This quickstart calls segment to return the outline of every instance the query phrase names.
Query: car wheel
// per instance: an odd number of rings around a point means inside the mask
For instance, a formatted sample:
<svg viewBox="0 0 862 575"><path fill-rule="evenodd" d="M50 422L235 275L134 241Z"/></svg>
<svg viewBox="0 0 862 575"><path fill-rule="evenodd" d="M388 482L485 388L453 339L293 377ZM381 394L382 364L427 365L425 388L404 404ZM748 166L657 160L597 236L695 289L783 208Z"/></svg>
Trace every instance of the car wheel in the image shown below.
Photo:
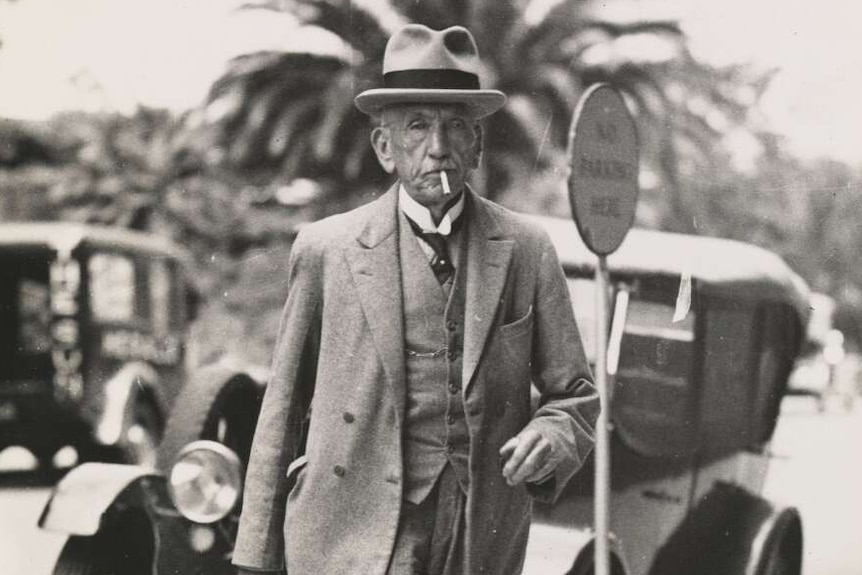
<svg viewBox="0 0 862 575"><path fill-rule="evenodd" d="M103 566L104 560L100 558L95 547L93 538L73 536L69 538L63 548L53 571L53 575L108 575Z"/></svg>
<svg viewBox="0 0 862 575"><path fill-rule="evenodd" d="M127 513L123 520L90 537L78 536L71 536L64 545L53 570L53 575L145 575L153 573L154 544L151 528L144 514Z"/></svg>
<svg viewBox="0 0 862 575"><path fill-rule="evenodd" d="M789 552L776 551L769 559L764 570L764 575L799 575L798 561L797 563Z"/></svg>
<svg viewBox="0 0 862 575"><path fill-rule="evenodd" d="M800 575L802 568L802 561L803 539L801 523L796 512L784 514L780 519L775 531L776 540L769 545L761 567L756 573L763 575Z"/></svg>

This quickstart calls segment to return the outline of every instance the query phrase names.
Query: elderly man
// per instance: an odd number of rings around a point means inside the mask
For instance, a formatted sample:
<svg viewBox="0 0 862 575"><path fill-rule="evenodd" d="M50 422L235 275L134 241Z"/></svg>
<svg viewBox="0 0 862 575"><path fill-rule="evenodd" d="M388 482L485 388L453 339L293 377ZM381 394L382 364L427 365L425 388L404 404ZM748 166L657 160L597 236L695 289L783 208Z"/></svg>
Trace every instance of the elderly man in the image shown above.
<svg viewBox="0 0 862 575"><path fill-rule="evenodd" d="M370 137L381 166L398 179L386 194L361 208L314 223L301 231L292 249L288 296L247 476L244 507L233 561L243 571L280 570L285 562L289 575L395 575L518 574L522 567L530 522L531 496L554 499L590 453L598 405L562 271L547 235L514 214L476 195L467 184L468 174L478 166L482 151L481 119L503 106L504 94L479 88L477 45L462 26L439 31L409 24L392 36L384 56L384 87L358 94L356 107L379 120ZM542 395L537 411L531 411L531 383Z"/></svg>

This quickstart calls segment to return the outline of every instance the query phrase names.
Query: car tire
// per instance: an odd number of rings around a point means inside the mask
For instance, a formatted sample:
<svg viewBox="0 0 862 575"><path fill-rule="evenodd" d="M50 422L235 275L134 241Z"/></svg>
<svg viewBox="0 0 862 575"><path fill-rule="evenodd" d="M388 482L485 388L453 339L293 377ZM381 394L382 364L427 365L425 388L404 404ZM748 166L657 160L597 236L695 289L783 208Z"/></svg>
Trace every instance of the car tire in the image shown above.
<svg viewBox="0 0 862 575"><path fill-rule="evenodd" d="M126 513L119 520L92 536L70 536L62 549L54 568L53 575L147 575L153 573L153 563L155 546L148 518L142 513Z"/></svg>
<svg viewBox="0 0 862 575"><path fill-rule="evenodd" d="M97 548L97 537L86 537L72 536L67 541L62 550L53 570L53 575L108 575L115 571L106 565L107 561L104 555L105 549L100 554Z"/></svg>
<svg viewBox="0 0 862 575"><path fill-rule="evenodd" d="M766 552L761 562L760 568L755 572L759 575L800 575L802 568L803 535L801 522L797 510L787 510L779 516L766 547Z"/></svg>

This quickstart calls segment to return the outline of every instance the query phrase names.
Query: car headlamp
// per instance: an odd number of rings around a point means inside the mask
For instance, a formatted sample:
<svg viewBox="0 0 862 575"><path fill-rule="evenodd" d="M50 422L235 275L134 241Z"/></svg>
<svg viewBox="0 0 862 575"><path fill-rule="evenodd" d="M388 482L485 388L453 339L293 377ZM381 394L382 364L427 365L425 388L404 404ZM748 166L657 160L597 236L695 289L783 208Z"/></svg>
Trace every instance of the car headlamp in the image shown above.
<svg viewBox="0 0 862 575"><path fill-rule="evenodd" d="M227 516L237 504L242 490L242 467L239 459L233 451L222 444L213 441L202 440L189 443L179 454L170 471L168 485L173 502L177 509L183 516L192 521L205 524L216 522Z"/></svg>

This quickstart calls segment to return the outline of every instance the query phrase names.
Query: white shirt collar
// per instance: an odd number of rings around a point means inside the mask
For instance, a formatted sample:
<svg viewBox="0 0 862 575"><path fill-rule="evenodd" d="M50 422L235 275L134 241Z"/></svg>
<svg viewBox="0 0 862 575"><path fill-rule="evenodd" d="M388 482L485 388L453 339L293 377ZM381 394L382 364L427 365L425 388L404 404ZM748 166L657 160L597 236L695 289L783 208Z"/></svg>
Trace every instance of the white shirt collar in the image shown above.
<svg viewBox="0 0 862 575"><path fill-rule="evenodd" d="M438 233L442 235L447 236L451 234L453 225L463 212L465 204L464 193L463 191L455 204L450 207L441 220L439 225L435 225L430 210L413 199L406 191L402 183L399 186L399 204L404 214L420 227L421 230L426 233Z"/></svg>

